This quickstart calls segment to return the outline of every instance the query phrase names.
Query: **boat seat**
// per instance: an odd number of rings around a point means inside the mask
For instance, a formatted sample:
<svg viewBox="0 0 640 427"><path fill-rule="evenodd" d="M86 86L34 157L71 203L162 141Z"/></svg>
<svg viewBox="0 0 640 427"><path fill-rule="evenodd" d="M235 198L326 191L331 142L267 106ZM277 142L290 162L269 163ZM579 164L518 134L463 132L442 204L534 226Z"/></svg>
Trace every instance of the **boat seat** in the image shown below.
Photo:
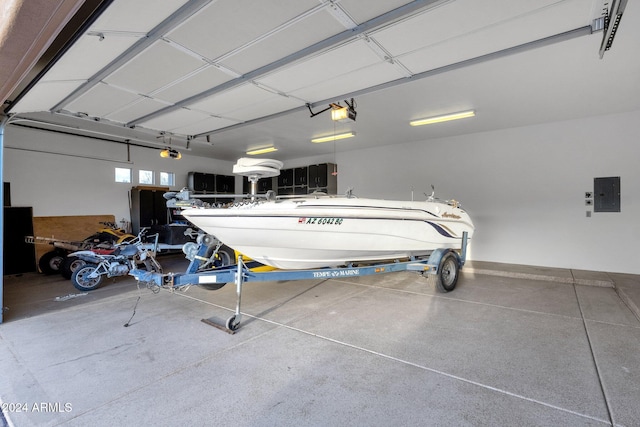
<svg viewBox="0 0 640 427"><path fill-rule="evenodd" d="M269 159L240 158L233 167L233 173L239 175L250 177L262 178L278 176L283 165L281 161Z"/></svg>

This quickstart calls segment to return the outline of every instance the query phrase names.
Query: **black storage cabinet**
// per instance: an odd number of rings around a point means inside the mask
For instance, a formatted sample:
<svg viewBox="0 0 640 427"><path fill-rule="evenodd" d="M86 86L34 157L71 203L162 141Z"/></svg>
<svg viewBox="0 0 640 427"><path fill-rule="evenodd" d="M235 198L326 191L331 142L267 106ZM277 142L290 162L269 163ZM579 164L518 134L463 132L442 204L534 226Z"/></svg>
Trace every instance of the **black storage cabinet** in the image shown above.
<svg viewBox="0 0 640 427"><path fill-rule="evenodd" d="M168 212L166 204L166 200L163 196L165 192L169 191L169 187L147 187L141 186L132 188L130 193L131 201L131 214L132 230L134 234L139 233L141 227L151 227L150 233L157 229L158 227L167 224L168 220Z"/></svg>

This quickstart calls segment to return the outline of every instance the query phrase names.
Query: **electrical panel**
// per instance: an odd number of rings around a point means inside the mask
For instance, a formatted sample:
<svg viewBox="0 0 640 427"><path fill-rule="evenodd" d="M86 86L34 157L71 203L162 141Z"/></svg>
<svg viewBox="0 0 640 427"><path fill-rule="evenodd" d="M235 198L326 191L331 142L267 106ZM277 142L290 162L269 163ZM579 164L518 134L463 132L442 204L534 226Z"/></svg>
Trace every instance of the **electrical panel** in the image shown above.
<svg viewBox="0 0 640 427"><path fill-rule="evenodd" d="M594 178L594 212L621 212L620 193L620 177L606 177L604 178Z"/></svg>

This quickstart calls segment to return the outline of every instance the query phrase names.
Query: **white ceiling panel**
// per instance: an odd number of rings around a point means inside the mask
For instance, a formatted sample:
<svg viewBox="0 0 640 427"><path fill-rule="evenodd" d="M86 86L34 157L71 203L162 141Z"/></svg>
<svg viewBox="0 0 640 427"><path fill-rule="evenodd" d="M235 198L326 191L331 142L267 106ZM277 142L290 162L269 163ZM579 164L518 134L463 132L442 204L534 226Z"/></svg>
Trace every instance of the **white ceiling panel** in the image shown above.
<svg viewBox="0 0 640 427"><path fill-rule="evenodd" d="M211 116L204 113L183 108L182 108L170 113L164 114L151 120L141 123L140 125L145 128L163 130L169 130L201 121Z"/></svg>
<svg viewBox="0 0 640 427"><path fill-rule="evenodd" d="M60 59L44 77L42 81L63 80L88 79L116 58L122 52L139 40L137 37L112 36L106 36L100 41L100 37L92 35L84 35L75 43L65 56Z"/></svg>
<svg viewBox="0 0 640 427"><path fill-rule="evenodd" d="M208 116L205 118L197 122L189 124L183 124L177 127L171 128L172 132L185 135L194 135L213 130L221 129L230 126L237 124L237 122L222 118Z"/></svg>
<svg viewBox="0 0 640 427"><path fill-rule="evenodd" d="M517 18L504 21L478 31L463 35L395 57L405 66L414 73L430 70L515 46L587 25L591 19L591 11L589 7L580 7L580 3L584 6L583 0L570 0L554 6L555 13L544 13L545 26L539 25L541 12L522 15ZM511 34L507 39L504 34Z"/></svg>
<svg viewBox="0 0 640 427"><path fill-rule="evenodd" d="M360 24L406 4L410 3L408 0L369 0L365 1L357 0L342 0L338 3L345 11L356 23ZM451 0L443 0L446 1L453 1Z"/></svg>
<svg viewBox="0 0 640 427"><path fill-rule="evenodd" d="M279 31L224 59L221 63L243 74L303 49L308 46L325 39L346 29L324 10L316 13L312 14ZM308 30L314 27L313 31Z"/></svg>
<svg viewBox="0 0 640 427"><path fill-rule="evenodd" d="M315 101L335 98L341 95L390 81L398 79L403 77L394 66L386 62L381 62L359 70L330 78L307 87L292 92L291 94L299 98L306 99L311 99Z"/></svg>
<svg viewBox="0 0 640 427"><path fill-rule="evenodd" d="M187 78L153 93L153 97L159 99L173 103L189 97L226 82L234 78L213 66L208 66L191 75Z"/></svg>
<svg viewBox="0 0 640 427"><path fill-rule="evenodd" d="M219 0L208 6L168 34L169 38L209 59L215 59L228 52L251 41L276 28L308 10L319 5L317 0L280 0L276 2L248 0Z"/></svg>
<svg viewBox="0 0 640 427"><path fill-rule="evenodd" d="M163 41L158 41L135 58L105 79L107 83L132 90L142 94L147 94L181 78L186 74L192 73L206 63L175 48Z"/></svg>
<svg viewBox="0 0 640 427"><path fill-rule="evenodd" d="M158 101L146 97L140 98L133 102L105 116L110 120L122 123L127 123L135 118L143 116L167 106L167 104L158 102Z"/></svg>
<svg viewBox="0 0 640 427"><path fill-rule="evenodd" d="M558 0L541 0L533 2L529 0L496 0L492 2L490 7L478 7L477 0L456 0L379 31L373 33L376 40L382 44L393 56L397 56L464 35L477 32L482 29L489 28L499 23L532 13L535 10L543 9L551 4L558 3ZM591 10L591 2L587 0L578 0L583 3L584 9Z"/></svg>
<svg viewBox="0 0 640 427"><path fill-rule="evenodd" d="M85 113L92 117L104 117L113 112L139 99L138 95L104 84L98 84L87 92L66 106L65 109L74 112Z"/></svg>
<svg viewBox="0 0 640 427"><path fill-rule="evenodd" d="M11 111L15 113L19 113L45 111L49 111L51 107L67 96L71 92L84 83L84 79L79 81L66 81L42 82L29 91Z"/></svg>
<svg viewBox="0 0 640 427"><path fill-rule="evenodd" d="M164 20L169 15L186 3L186 0L115 0L111 6L107 9L93 25L91 29L98 30L104 30L128 32L148 32Z"/></svg>
<svg viewBox="0 0 640 427"><path fill-rule="evenodd" d="M245 121L271 115L280 112L289 110L306 104L298 99L274 94L272 96L260 102L252 103L226 114L228 116L234 119Z"/></svg>
<svg viewBox="0 0 640 427"><path fill-rule="evenodd" d="M253 103L260 103L265 102L278 95L262 89L250 83L247 83L242 85L218 94L216 94L196 103L190 105L189 108L206 112L215 115L225 116L230 114L235 111L248 106ZM251 99L251 103L246 101Z"/></svg>
<svg viewBox="0 0 640 427"><path fill-rule="evenodd" d="M358 70L382 61L367 45L364 40L357 40L300 63L295 64L256 80L261 83L286 93L290 93L316 84L338 76L344 75L352 71Z"/></svg>

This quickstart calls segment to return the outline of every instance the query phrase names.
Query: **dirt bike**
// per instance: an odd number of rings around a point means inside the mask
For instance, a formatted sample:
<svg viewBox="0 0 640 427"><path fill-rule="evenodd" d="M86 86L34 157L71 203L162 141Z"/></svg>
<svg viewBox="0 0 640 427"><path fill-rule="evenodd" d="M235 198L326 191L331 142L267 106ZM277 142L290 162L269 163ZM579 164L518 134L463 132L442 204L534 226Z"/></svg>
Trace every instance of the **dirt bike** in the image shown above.
<svg viewBox="0 0 640 427"><path fill-rule="evenodd" d="M162 267L155 258L158 244L158 235L156 234L153 249L149 249L149 245L143 243L142 238L147 229L142 229L134 241L118 244L112 254L103 254L88 250L75 252L70 255L84 262L72 274L71 281L78 290L85 291L94 290L102 284L105 278L109 278L127 275L132 268L143 268L149 271L162 273Z"/></svg>
<svg viewBox="0 0 640 427"><path fill-rule="evenodd" d="M47 243L52 245L54 249L42 255L38 261L38 266L41 272L47 275L61 273L68 280L77 265L73 260L66 259L69 253L76 251L93 249L97 247L102 249L109 250L114 244L118 244L134 240L137 237L128 233L111 222L99 222L104 227L81 241L72 241L41 237L25 236L26 243L41 244Z"/></svg>
<svg viewBox="0 0 640 427"><path fill-rule="evenodd" d="M59 265L59 271L63 278L68 280L71 279L73 273L80 267L87 263L83 260L69 253ZM94 247L89 247L84 250L89 251L102 255L108 255L112 253L117 249L110 244L106 246L100 244Z"/></svg>

